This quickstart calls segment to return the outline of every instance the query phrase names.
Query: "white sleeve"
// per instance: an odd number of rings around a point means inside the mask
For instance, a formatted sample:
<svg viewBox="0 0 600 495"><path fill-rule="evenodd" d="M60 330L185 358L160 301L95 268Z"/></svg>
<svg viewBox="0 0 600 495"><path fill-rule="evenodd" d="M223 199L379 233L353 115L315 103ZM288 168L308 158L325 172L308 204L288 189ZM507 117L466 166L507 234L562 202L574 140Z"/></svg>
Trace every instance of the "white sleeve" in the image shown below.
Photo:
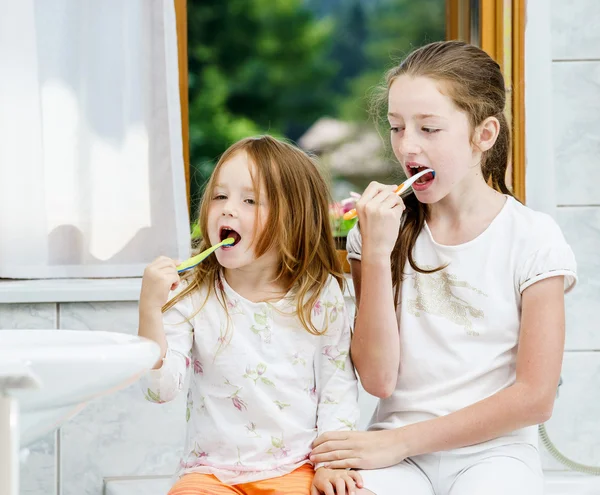
<svg viewBox="0 0 600 495"><path fill-rule="evenodd" d="M163 322L167 343L167 350L161 368L155 370L151 370L140 380L140 384L147 400L158 403L163 403L174 399L182 389L191 360L191 352L193 340L193 326L191 319L194 315L192 297L188 296L178 302L163 315ZM184 288L180 286L177 291L170 294L170 299Z"/></svg>
<svg viewBox="0 0 600 495"><path fill-rule="evenodd" d="M566 241L559 226L551 217L546 217L542 231L532 238L531 244L527 250L527 254L518 269L517 280L520 293L537 282L555 276L564 276L564 286L565 292L570 291L575 285L577 281L577 268L574 253Z"/></svg>
<svg viewBox="0 0 600 495"><path fill-rule="evenodd" d="M354 259L359 261L361 260L362 244L362 239L357 223L349 232L347 236L346 244L347 256L348 260Z"/></svg>

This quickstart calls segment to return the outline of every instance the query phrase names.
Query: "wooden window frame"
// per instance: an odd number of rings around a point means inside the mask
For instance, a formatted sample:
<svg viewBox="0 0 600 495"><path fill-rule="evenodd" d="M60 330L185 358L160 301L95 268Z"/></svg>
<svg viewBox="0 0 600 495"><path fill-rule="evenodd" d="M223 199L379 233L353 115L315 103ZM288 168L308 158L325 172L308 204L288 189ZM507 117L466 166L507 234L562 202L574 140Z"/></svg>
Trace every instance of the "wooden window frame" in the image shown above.
<svg viewBox="0 0 600 495"><path fill-rule="evenodd" d="M507 178L514 195L524 203L526 199L525 180L525 138L524 69L525 0L446 0L446 29L447 39L458 39L475 44L483 49L498 62L503 72L507 89L507 120L512 123L512 146Z"/></svg>
<svg viewBox="0 0 600 495"><path fill-rule="evenodd" d="M187 31L187 0L174 0L176 19L176 23L178 54L179 86L181 114L183 156L188 207L190 206L190 157L189 134L189 108L188 85L188 54Z"/></svg>

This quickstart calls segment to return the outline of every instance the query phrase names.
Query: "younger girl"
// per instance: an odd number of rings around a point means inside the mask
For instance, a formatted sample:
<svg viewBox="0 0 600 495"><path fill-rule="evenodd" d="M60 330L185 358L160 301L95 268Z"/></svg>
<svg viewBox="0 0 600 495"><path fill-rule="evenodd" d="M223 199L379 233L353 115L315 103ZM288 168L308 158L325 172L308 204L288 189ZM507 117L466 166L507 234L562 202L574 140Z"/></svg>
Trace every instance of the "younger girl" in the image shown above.
<svg viewBox="0 0 600 495"><path fill-rule="evenodd" d="M433 43L415 51L388 74L386 96L392 148L407 177L427 167L435 170L413 185L414 193L403 204L390 186L371 183L357 205L360 229L348 235L348 249L359 307L351 353L365 389L381 398L368 432L328 433L317 439L311 459L338 467L364 468L365 493L427 495L539 495L544 487L535 425L550 418L561 367L565 330L564 295L576 282L575 258L553 218L529 209L513 198L505 184L509 148L509 129L504 115L505 103L504 80L498 64L479 48L456 41Z"/></svg>
<svg viewBox="0 0 600 495"><path fill-rule="evenodd" d="M329 223L327 187L311 159L299 149L267 136L242 140L223 153L207 186L200 209L201 251L231 236L236 240L232 246L220 248L180 281L174 260L162 257L151 263L144 272L140 302L140 335L158 342L163 354L145 384L147 399L158 403L171 400L182 390L187 371L192 370L187 402L187 438L179 472L180 478L171 491L171 495L282 493L310 495L322 491L328 494L352 492L360 477L355 473L343 470L318 469L315 476L308 455L317 435L328 431L354 429L358 418L357 383L349 355L350 327L342 291L342 277Z"/></svg>

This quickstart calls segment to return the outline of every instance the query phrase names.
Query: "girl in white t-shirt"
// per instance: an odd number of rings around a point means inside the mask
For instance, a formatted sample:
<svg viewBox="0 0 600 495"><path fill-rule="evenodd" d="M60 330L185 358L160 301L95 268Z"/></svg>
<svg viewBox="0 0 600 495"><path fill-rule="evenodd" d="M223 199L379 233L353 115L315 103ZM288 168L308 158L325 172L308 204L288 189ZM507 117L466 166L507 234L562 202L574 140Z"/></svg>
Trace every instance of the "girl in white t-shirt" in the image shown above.
<svg viewBox="0 0 600 495"><path fill-rule="evenodd" d="M187 434L177 482L168 494L184 495L272 493L298 495L351 493L361 477L355 472L313 466L309 459L312 443L322 432L354 429L358 418L357 381L349 355L350 325L342 291L342 276L329 222L327 187L314 162L298 148L268 136L244 139L230 147L221 157L207 185L201 205L199 223L203 235L200 251L231 236L235 245L219 249L180 280L174 261L163 256L149 265L144 272L140 301L140 335L156 341L161 347L161 359L142 383L147 399L158 404L172 399L183 389L186 375L191 375L186 408Z"/></svg>
<svg viewBox="0 0 600 495"><path fill-rule="evenodd" d="M414 194L403 201L393 192L395 187L371 183L358 202L359 227L348 236L348 249L356 292L358 310L351 349L353 360L365 389L380 399L368 432L326 433L316 440L311 459L335 467L363 468L364 494L457 495L538 495L544 490L535 426L551 417L562 361L565 327L564 293L576 283L576 265L572 251L552 217L530 210L513 198L505 183L511 138L504 114L505 96L504 78L497 63L479 48L453 40L420 47L388 73L385 95L393 151L407 177L427 167L435 170L413 185Z"/></svg>

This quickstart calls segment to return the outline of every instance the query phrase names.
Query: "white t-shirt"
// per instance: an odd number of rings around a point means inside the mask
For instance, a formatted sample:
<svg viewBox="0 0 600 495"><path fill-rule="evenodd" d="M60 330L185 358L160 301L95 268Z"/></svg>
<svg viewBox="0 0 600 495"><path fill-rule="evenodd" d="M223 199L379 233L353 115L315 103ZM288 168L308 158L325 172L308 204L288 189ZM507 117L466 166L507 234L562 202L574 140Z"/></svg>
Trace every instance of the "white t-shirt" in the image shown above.
<svg viewBox="0 0 600 495"><path fill-rule="evenodd" d="M293 291L280 301L272 303L249 301L238 294L220 277L227 310L213 292L204 305L207 289L203 288L177 302L163 317L168 349L162 368L149 372L141 382L147 399L159 403L171 400L182 390L186 374L191 372L186 411L187 436L178 476L192 472L209 473L230 484L244 483L283 475L308 462L312 444L318 435L327 431L355 429L359 417L357 380L349 355L351 327L342 292L336 280L330 277L311 313L312 322L323 335L310 334L296 317Z"/></svg>
<svg viewBox="0 0 600 495"><path fill-rule="evenodd" d="M371 429L390 429L449 414L488 397L514 384L516 376L516 360L520 326L521 294L530 285L549 277L564 276L566 292L576 284L576 262L572 251L555 221L548 215L531 210L509 196L505 205L486 230L473 240L455 247L436 244L427 225L418 236L413 253L416 264L422 268L435 268L448 264L447 268L432 274L416 273L407 262L401 293L401 302L397 309L400 332L400 362L396 389L390 397L380 401L371 422ZM512 434L468 449L487 447L497 444L523 442L537 446L536 427L527 427ZM347 241L348 259L361 259L361 235L356 227L349 233Z"/></svg>

